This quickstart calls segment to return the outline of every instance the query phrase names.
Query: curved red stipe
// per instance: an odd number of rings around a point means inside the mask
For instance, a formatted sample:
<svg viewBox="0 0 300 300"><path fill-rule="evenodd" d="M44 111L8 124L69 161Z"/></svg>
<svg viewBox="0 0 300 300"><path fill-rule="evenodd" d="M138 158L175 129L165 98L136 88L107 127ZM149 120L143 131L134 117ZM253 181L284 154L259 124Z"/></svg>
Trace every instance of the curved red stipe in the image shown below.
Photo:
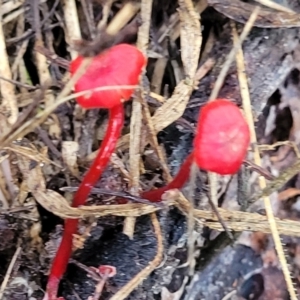
<svg viewBox="0 0 300 300"><path fill-rule="evenodd" d="M192 152L186 159L178 172L171 182L165 186L157 189L144 192L141 194L141 198L146 199L152 202L160 202L162 196L165 191L172 189L178 189L182 188L186 181L188 180L190 172L191 167L194 160L194 156Z"/></svg>
<svg viewBox="0 0 300 300"><path fill-rule="evenodd" d="M109 122L106 134L98 154L96 158L81 183L74 197L72 206L77 207L84 204L91 190L105 169L114 150L122 129L124 117L124 109L122 105L118 105L110 110ZM56 300L56 297L60 280L66 269L72 250L72 244L73 236L77 231L78 219L66 219L62 240L52 264L46 290L48 295L48 300Z"/></svg>
<svg viewBox="0 0 300 300"><path fill-rule="evenodd" d="M164 192L171 189L177 188L181 188L187 180L189 176L191 166L194 160L198 167L204 170L217 173L221 175L233 174L237 172L241 165L246 154L250 141L250 134L248 125L241 112L237 106L228 100L222 99L219 99L206 103L202 108L199 115L197 130L194 142L194 149L192 154L190 154L173 180L167 185L158 189L145 192L141 194L141 198L147 199L152 202L159 202Z"/></svg>
<svg viewBox="0 0 300 300"><path fill-rule="evenodd" d="M101 175L109 161L110 157L114 150L123 125L124 113L122 103L130 99L135 87L125 88L116 86L134 86L138 84L140 75L144 66L146 65L147 59L140 50L133 46L125 44L119 44L92 58L92 60L86 71L79 79L75 85L75 93L85 91L88 93L77 98L77 102L84 108L106 108L110 110L109 124L99 152L94 162L85 176L76 193L73 200L73 208L84 204L91 190ZM62 240L53 262L47 285L47 291L44 298L46 300L57 300L56 297L60 280L65 271L72 249L72 244L73 234L77 232L78 220L70 219L65 220L65 228ZM84 58L80 56L70 63L70 71L73 75L80 66ZM105 90L94 90L101 87L111 87L115 87Z"/></svg>

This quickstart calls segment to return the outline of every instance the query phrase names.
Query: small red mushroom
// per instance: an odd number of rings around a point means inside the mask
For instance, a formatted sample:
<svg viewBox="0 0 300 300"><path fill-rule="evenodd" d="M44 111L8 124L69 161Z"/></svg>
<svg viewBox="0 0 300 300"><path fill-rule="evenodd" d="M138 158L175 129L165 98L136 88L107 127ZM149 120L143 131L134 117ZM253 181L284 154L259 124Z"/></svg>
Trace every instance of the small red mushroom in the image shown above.
<svg viewBox="0 0 300 300"><path fill-rule="evenodd" d="M192 153L188 155L188 156L182 165L180 169L172 181L165 186L160 188L144 192L141 194L141 198L146 199L152 202L157 202L161 201L161 198L163 194L167 191L171 189L180 189L185 183L189 177L190 171L190 169L194 160L194 155L193 151Z"/></svg>
<svg viewBox="0 0 300 300"><path fill-rule="evenodd" d="M155 202L161 201L162 194L169 189L181 188L189 177L190 169L193 161L202 169L210 172L214 172L223 175L230 175L236 173L239 169L247 152L250 141L250 135L249 128L240 110L236 105L229 101L224 99L217 99L206 104L202 107L199 116L196 135L194 141L194 147L193 151L187 158L181 167L178 173L170 183L164 187L142 193L141 197L150 201Z"/></svg>
<svg viewBox="0 0 300 300"><path fill-rule="evenodd" d="M219 99L207 103L201 110L198 121L197 132L194 141L194 151L195 161L200 168L208 171L217 173L221 175L228 175L236 173L239 169L247 152L250 140L250 135L249 128L240 110L236 105L229 101L224 99Z"/></svg>
<svg viewBox="0 0 300 300"><path fill-rule="evenodd" d="M85 74L75 83L75 92L79 92L91 90L92 91L85 95L77 97L77 101L82 107L87 109L98 108L102 108L111 109L125 101L129 100L135 88L126 88L120 86L130 86L139 84L139 78L142 69L146 63L146 58L136 47L128 44L119 44L94 57L92 61L86 70ZM71 62L70 69L71 74L74 74L83 62L84 58L85 57L79 56ZM96 90L100 87L109 87L112 86L119 86L112 89L104 90Z"/></svg>
<svg viewBox="0 0 300 300"><path fill-rule="evenodd" d="M91 62L83 76L79 79L75 85L75 92L89 91L86 95L81 96L77 98L78 103L84 108L102 108L109 109L110 114L107 131L96 158L83 179L74 197L72 206L77 207L85 203L91 190L100 177L107 165L115 147L123 126L124 114L123 102L129 100L136 87L126 88L120 86L135 86L138 84L140 75L147 61L143 53L133 46L125 44L119 44L92 58ZM72 250L72 239L77 230L78 223L78 219L66 219L62 240L52 264L46 290L46 295L44 299L56 300L59 282L66 269ZM81 55L71 62L70 69L71 74L74 74L81 64L84 58ZM114 89L100 90L96 88L114 86Z"/></svg>
<svg viewBox="0 0 300 300"><path fill-rule="evenodd" d="M95 268L96 273L103 277L107 277L109 278L115 276L117 273L117 271L115 267L110 265L101 265L97 268Z"/></svg>

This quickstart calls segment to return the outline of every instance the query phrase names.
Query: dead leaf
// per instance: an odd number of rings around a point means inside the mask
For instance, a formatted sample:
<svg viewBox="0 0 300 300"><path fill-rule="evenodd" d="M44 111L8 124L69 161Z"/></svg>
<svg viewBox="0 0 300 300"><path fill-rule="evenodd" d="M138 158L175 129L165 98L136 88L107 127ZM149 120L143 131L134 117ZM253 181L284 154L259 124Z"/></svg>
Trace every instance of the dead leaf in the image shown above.
<svg viewBox="0 0 300 300"><path fill-rule="evenodd" d="M296 13L292 14L287 12L281 12L262 7L256 20L254 26L258 27L267 28L283 28L300 27L300 15ZM223 14L229 18L241 23L245 23L247 19L248 20L254 9L258 5L243 2L238 0L208 0L208 4L222 14Z"/></svg>
<svg viewBox="0 0 300 300"><path fill-rule="evenodd" d="M188 78L193 79L195 76L198 64L198 60L200 52L202 42L202 38L200 24L200 18L198 13L196 13L193 5L191 1L179 0L180 7L178 11L179 12L180 26L181 48L181 56L184 68L185 73Z"/></svg>
<svg viewBox="0 0 300 300"><path fill-rule="evenodd" d="M162 208L150 205L138 203L133 203L118 205L82 206L78 208L70 207L66 199L56 192L46 188L45 182L40 165L35 163L23 156L19 155L18 163L25 179L26 179L28 188L35 198L44 208L58 216L65 218L85 218L91 216L98 217L111 215L128 217L136 217L154 212ZM219 214L230 230L241 231L247 230L250 231L260 231L266 233L270 233L269 223L266 217L255 213L242 212L238 211L229 211L219 208ZM175 204L184 214L188 214L190 208L190 204L183 195L175 190L172 190L165 193L164 197L166 206L171 206ZM194 209L194 217L200 222L213 229L223 231L224 229L219 220L212 211ZM284 220L276 218L276 222L278 227L278 231L287 235L296 236L300 236L300 221Z"/></svg>
<svg viewBox="0 0 300 300"><path fill-rule="evenodd" d="M57 115L53 114L52 113L51 118L49 118L47 122L49 126L49 134L52 138L60 140L61 138L61 134L62 134L61 130L61 126Z"/></svg>
<svg viewBox="0 0 300 300"><path fill-rule="evenodd" d="M14 144L12 144L8 147L3 148L6 150L9 150L15 153L19 156L21 155L28 158L28 159L32 160L41 164L52 164L60 168L62 168L62 166L50 160L45 154L41 153L36 149L34 145L31 144L30 147L25 147Z"/></svg>
<svg viewBox="0 0 300 300"><path fill-rule="evenodd" d="M62 156L63 160L69 169L71 173L74 177L79 177L79 172L77 162L77 154L79 149L79 145L77 142L73 141L65 141L63 142L62 143Z"/></svg>

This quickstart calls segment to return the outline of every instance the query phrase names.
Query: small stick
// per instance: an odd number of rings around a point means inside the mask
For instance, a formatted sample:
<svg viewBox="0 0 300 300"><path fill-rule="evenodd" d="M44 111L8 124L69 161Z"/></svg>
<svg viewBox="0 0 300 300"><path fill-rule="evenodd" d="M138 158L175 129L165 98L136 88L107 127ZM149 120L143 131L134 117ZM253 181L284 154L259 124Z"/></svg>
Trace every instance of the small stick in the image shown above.
<svg viewBox="0 0 300 300"><path fill-rule="evenodd" d="M156 207L163 208L168 207L162 202L153 202L146 199L141 198L137 196L134 196L128 193L124 192L113 191L99 188L93 188L90 193L91 194L101 194L113 196L127 199L137 203L141 203L151 205ZM59 189L61 190L59 191L76 192L78 189L78 187L63 187Z"/></svg>
<svg viewBox="0 0 300 300"><path fill-rule="evenodd" d="M1 80L0 85L1 93L3 97L2 102L2 110L10 114L8 120L11 125L17 121L18 114L18 110L17 101L15 93L15 88L14 84L10 83L11 82ZM0 70L0 75L12 81L12 75L9 63L9 61L6 49L5 38L3 30L2 13L1 11L0 16L0 55L1 59ZM0 0L0 7L2 7L2 0Z"/></svg>
<svg viewBox="0 0 300 300"><path fill-rule="evenodd" d="M257 165L251 161L246 160L242 163L246 166L251 170L266 178L267 180L271 180L271 181L276 179L276 177L272 175L269 171L260 166Z"/></svg>
<svg viewBox="0 0 300 300"><path fill-rule="evenodd" d="M224 82L226 76L230 67L239 48L248 35L253 26L256 19L258 15L260 8L256 7L252 13L249 19L245 25L239 39L236 43L228 55L221 71L219 75L209 98L209 101L212 101L216 99L219 92ZM209 183L210 193L210 198L211 202L217 205L217 175L212 173L213 172L208 172Z"/></svg>
<svg viewBox="0 0 300 300"><path fill-rule="evenodd" d="M257 2L265 6L275 10L291 14L296 14L296 12L290 9L289 8L282 5L271 0L254 0ZM275 11L274 13L276 13Z"/></svg>
<svg viewBox="0 0 300 300"><path fill-rule="evenodd" d="M172 181L172 177L169 170L165 157L161 148L158 142L153 122L152 121L150 112L148 104L145 98L146 97L143 97L142 102L142 106L143 114L149 134L149 140L158 158L163 172L163 176L164 180L168 182L168 183ZM148 85L148 80L147 83Z"/></svg>
<svg viewBox="0 0 300 300"><path fill-rule="evenodd" d="M7 285L15 264L21 251L22 250L20 246L18 246L10 263L3 281L0 288L0 299L4 298L3 297L3 295Z"/></svg>
<svg viewBox="0 0 300 300"><path fill-rule="evenodd" d="M75 40L80 40L81 38L81 34L80 27L78 19L78 15L75 0L64 0L64 17L66 25L66 34L68 43L71 44ZM77 55L77 51L71 50L70 49L70 54L72 59L74 59Z"/></svg>
<svg viewBox="0 0 300 300"><path fill-rule="evenodd" d="M189 194L189 199L190 206L188 211L187 220L187 239L188 257L187 261L189 268L189 276L193 276L194 274L195 266L196 264L194 256L195 246L194 230L195 226L194 212L195 206L195 198L196 182L198 170L197 164L193 163L191 167L190 173Z"/></svg>
<svg viewBox="0 0 300 300"><path fill-rule="evenodd" d="M238 36L236 28L233 22L232 25L233 38L235 47L238 47L238 50L236 54L236 59L241 96L242 96L243 106L246 118L249 126L250 132L251 143L253 144L254 156L254 160L257 165L260 166L262 165L259 151L257 144L257 139L256 135L254 122L251 105L250 96L245 69L244 58L243 52L238 42ZM286 258L284 252L283 246L280 239L279 232L277 227L275 218L273 213L271 201L268 196L263 196L264 206L274 242L276 251L279 259L287 286L288 291L291 299L293 300L297 300L297 296L291 277ZM265 177L259 175L259 185L262 190L267 187Z"/></svg>
<svg viewBox="0 0 300 300"><path fill-rule="evenodd" d="M133 100L130 128L130 137L129 158L131 181L131 193L136 196L139 194L140 165L140 152L142 125L142 105L138 98ZM143 23L140 27L138 33L138 38L137 45L140 50L146 55L147 48L148 46L152 7L152 0L143 0L141 4L141 16ZM127 217L124 221L123 233L132 239L134 233L135 221L136 221L134 217ZM137 91L138 97L144 97L143 91ZM136 13L133 6L132 8L133 12L131 13ZM128 5L131 3L130 1Z"/></svg>
<svg viewBox="0 0 300 300"><path fill-rule="evenodd" d="M48 65L47 58L39 52L34 50L35 54L35 61L38 73L39 78L39 82L43 85L47 85L52 83L52 80ZM39 2L34 0L31 4L33 10L35 33L35 47L43 47L44 43L42 38L41 27L40 17ZM46 107L54 103L55 99L54 95L51 91L50 93L44 94L44 99Z"/></svg>
<svg viewBox="0 0 300 300"><path fill-rule="evenodd" d="M128 1L119 11L112 20L107 27L107 28L106 32L111 35L116 35L132 18L136 15L140 8L140 4L136 1ZM150 7L152 6L152 1L150 0L145 2L146 3L150 2L149 3ZM151 13L150 16L151 18Z"/></svg>
<svg viewBox="0 0 300 300"><path fill-rule="evenodd" d="M256 7L253 11L249 19L245 25L239 39L235 45L227 56L226 60L219 75L209 98L209 101L216 99L219 92L224 82L225 78L232 63L238 50L241 46L244 40L245 40L253 26L256 19L258 15L260 8Z"/></svg>
<svg viewBox="0 0 300 300"><path fill-rule="evenodd" d="M11 132L9 136L5 136L0 138L1 143L3 147L8 144L17 138L23 133L23 136L30 132L39 125L43 123L52 112L60 105L68 101L68 100L76 98L75 94L67 96L77 81L84 73L87 68L91 62L92 58L86 58L72 78L69 80L61 92L56 99L54 103L50 105L43 111L39 113L35 116L22 125L13 132Z"/></svg>

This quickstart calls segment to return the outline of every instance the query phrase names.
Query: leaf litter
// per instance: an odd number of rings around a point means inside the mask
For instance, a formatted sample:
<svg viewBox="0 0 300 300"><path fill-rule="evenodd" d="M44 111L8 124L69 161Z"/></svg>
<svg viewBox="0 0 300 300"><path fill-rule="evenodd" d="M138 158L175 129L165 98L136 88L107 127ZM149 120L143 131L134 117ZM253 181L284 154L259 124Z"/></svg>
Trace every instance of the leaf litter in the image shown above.
<svg viewBox="0 0 300 300"><path fill-rule="evenodd" d="M61 237L62 218L79 218L81 222L78 235L74 236L74 255L61 286L61 292L65 299L226 299L234 294L247 300L250 296L246 286L256 286L255 299L288 299L296 299L281 270L284 262L277 257L265 208L261 198L269 196L271 204L296 293L299 289L299 227L299 98L300 92L299 53L299 4L294 0L274 1L215 1L137 1L64 1L16 1L4 0L1 5L2 21L0 40L3 60L0 75L2 101L0 118L1 126L0 198L2 207L0 229L2 266L0 270L2 278L0 293L4 299L42 299L49 267ZM188 184L182 191L167 191L161 206L139 200L139 192L168 183L191 149L196 117L199 110L217 84L219 95L240 104L242 99L234 55L230 64L227 57L233 47L231 26L234 21L239 36L254 9L259 4L260 9L243 44L244 61L250 87L250 95L262 165L257 165L251 148L246 163L235 177L220 178L210 186L206 172L198 174L192 207L188 191L193 185ZM136 41L149 58L147 72L136 91L133 104L126 104L126 123L110 166L91 194L87 205L74 209L70 205L73 193L93 158L105 131L107 115L101 111L86 112L76 106L71 90L76 78L69 80L68 63L79 51L91 56L116 43ZM112 266L117 272L103 282L86 272L102 266ZM218 217L206 202L213 187L217 191ZM188 270L188 248L192 245L195 266L192 275ZM236 242L230 241L224 231L224 226L235 233ZM133 201L122 205L115 200L120 194ZM218 86L218 77L227 61L228 68ZM258 186L258 178L267 175L265 188ZM275 53L271 46L277 44L283 46ZM88 58L77 78L89 64ZM125 222L134 220L129 230Z"/></svg>

